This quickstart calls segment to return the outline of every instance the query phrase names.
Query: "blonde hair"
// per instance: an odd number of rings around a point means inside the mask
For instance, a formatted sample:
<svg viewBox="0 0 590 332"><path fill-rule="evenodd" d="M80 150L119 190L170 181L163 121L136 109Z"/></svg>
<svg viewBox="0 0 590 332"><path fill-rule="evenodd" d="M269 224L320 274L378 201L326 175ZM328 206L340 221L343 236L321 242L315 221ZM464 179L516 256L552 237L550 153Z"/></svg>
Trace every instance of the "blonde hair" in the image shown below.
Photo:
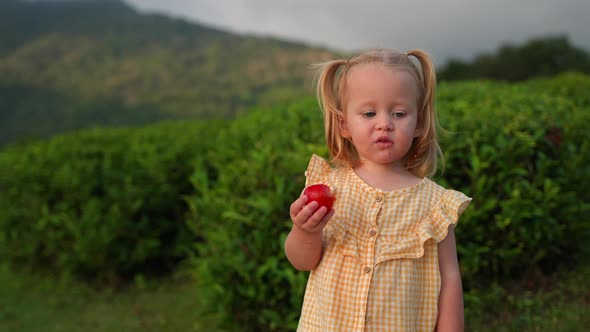
<svg viewBox="0 0 590 332"><path fill-rule="evenodd" d="M436 171L438 157L444 163L443 155L438 142L437 133L437 121L435 107L436 74L434 66L430 57L426 52L416 49L406 52L387 49L375 49L366 51L347 60L340 59L319 64L319 69L317 73L317 95L320 108L323 114L326 141L333 163L353 167L359 164L359 156L351 141L342 135L341 121L344 117L345 78L352 67L362 64L380 64L398 70L406 70L416 79L419 93L417 102L418 108L418 118L417 127L420 131L419 137L415 138L409 151L404 159L408 170L417 177L432 176ZM420 66L416 65L409 57L414 56L418 61Z"/></svg>

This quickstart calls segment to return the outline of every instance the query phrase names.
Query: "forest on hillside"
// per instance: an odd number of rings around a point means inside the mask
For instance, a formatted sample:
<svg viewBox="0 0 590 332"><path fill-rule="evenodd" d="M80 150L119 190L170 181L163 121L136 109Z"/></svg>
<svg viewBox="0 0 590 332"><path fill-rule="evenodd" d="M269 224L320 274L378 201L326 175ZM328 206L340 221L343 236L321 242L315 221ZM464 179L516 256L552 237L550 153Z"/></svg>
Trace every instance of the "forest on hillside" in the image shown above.
<svg viewBox="0 0 590 332"><path fill-rule="evenodd" d="M26 2L13 0L0 3L0 94L4 96L0 102L0 144L50 136L62 132L97 126L113 126L145 124L167 119L229 118L256 105L268 105L290 101L311 93L312 72L308 65L334 56L336 52L269 38L241 36L209 28L198 24L154 14L141 14L120 1L94 2Z"/></svg>
<svg viewBox="0 0 590 332"><path fill-rule="evenodd" d="M276 39L237 35L183 20L156 14L141 14L123 1L81 1L31 2L19 0L0 1L0 136L0 145L30 141L72 131L100 126L111 127L148 124L164 120L230 118L255 106L286 105L302 97L313 94L313 71L309 65L337 57L347 57L346 53ZM511 81L520 81L539 76L550 76L566 71L590 72L590 58L587 52L571 44L566 36L549 36L529 41L522 45L502 45L492 54L481 54L471 61L452 60L438 71L440 80L489 79Z"/></svg>

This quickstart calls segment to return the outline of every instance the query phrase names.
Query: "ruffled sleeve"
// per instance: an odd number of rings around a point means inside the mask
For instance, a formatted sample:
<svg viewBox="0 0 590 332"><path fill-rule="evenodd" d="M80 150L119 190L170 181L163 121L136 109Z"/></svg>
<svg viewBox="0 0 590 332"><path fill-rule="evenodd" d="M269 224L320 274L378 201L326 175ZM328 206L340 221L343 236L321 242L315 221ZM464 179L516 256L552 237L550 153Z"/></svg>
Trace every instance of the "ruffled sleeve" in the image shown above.
<svg viewBox="0 0 590 332"><path fill-rule="evenodd" d="M430 238L434 239L437 243L443 240L447 235L448 229L451 224L455 225L458 221L459 217L465 210L470 205L471 199L461 192L449 189L445 191L441 199L430 212L423 229L423 234L421 234L426 240Z"/></svg>
<svg viewBox="0 0 590 332"><path fill-rule="evenodd" d="M305 187L315 184L324 184L332 187L329 180L329 176L331 173L332 169L328 162L320 156L313 154L308 165L308 167L305 173L306 179Z"/></svg>
<svg viewBox="0 0 590 332"><path fill-rule="evenodd" d="M431 239L436 243L440 242L447 236L449 225L457 223L459 217L468 206L472 199L462 193L454 190L445 190L438 202L432 207L430 211L410 234L406 237L398 241L385 245L377 259L377 264L391 259L410 258L421 258L424 254L424 248L427 242Z"/></svg>

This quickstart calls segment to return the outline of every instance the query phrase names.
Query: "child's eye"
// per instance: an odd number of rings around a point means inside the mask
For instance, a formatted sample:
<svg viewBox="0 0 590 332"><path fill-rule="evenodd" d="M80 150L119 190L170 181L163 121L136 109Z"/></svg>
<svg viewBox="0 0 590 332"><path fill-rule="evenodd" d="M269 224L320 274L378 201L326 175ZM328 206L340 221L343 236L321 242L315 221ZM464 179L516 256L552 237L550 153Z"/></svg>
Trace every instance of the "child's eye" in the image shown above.
<svg viewBox="0 0 590 332"><path fill-rule="evenodd" d="M402 118L406 115L405 112L393 112L393 116L397 118Z"/></svg>
<svg viewBox="0 0 590 332"><path fill-rule="evenodd" d="M365 112L362 114L364 117L371 118L375 116L376 114L376 112L374 111L368 111L366 112Z"/></svg>

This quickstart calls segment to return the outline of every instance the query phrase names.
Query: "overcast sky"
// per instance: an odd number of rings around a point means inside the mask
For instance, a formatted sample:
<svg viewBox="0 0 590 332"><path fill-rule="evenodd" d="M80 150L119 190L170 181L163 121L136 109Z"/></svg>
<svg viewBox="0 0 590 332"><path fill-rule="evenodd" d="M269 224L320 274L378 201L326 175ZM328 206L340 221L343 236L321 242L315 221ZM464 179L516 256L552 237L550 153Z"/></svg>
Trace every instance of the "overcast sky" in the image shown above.
<svg viewBox="0 0 590 332"><path fill-rule="evenodd" d="M444 63L451 57L467 60L483 52L493 52L503 43L520 44L532 38L560 34L566 34L574 45L590 51L590 0L365 0L135 0L125 0L140 11L159 12L193 21L232 32L273 36L314 45L349 51L373 47L390 47L405 50L421 48L429 52L438 64Z"/></svg>

